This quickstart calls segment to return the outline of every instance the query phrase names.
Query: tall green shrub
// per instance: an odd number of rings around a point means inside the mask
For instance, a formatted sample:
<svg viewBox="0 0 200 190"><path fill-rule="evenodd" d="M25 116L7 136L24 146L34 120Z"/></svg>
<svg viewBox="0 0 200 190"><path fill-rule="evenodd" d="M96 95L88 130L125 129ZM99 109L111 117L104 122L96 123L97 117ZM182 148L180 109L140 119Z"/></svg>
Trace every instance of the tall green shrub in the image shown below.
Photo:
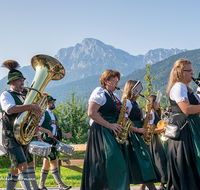
<svg viewBox="0 0 200 190"><path fill-rule="evenodd" d="M86 143L87 141L89 130L89 118L87 115L87 109L86 98L83 103L82 101L75 96L76 90L72 89L72 93L70 95L70 100L66 95L66 99L65 102L61 102L58 106L54 111L54 112L57 116L59 121L59 126L63 132L67 133L70 132L70 127L71 129L72 135L71 139L63 138L63 142L67 143L68 144L79 144Z"/></svg>

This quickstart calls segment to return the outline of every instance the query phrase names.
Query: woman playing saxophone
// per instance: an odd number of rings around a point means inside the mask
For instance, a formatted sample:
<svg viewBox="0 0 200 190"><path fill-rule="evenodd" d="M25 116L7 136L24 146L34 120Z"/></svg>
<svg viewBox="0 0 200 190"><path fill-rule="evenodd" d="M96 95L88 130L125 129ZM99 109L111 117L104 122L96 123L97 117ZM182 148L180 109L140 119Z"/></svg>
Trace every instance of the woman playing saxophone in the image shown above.
<svg viewBox="0 0 200 190"><path fill-rule="evenodd" d="M143 114L141 109L137 101L136 101L138 97L137 97L133 94L132 89L136 83L138 81L130 80L125 84L124 90L127 94L127 105L129 108L129 114L130 112L129 118L133 123L135 125L130 127L130 132L127 139L126 144L128 154L128 158L130 171L130 183L133 184L143 184L147 185L150 190L154 190L156 189L153 183L159 181L160 179L160 174L155 165L149 149L141 137L142 133L145 137L147 130L143 128L142 127L144 122L143 121ZM140 186L140 190L144 189L146 187ZM122 98L122 99L123 101L125 93Z"/></svg>
<svg viewBox="0 0 200 190"><path fill-rule="evenodd" d="M149 146L150 150L156 165L161 175L160 188L160 190L163 190L167 188L163 185L167 183L167 159L164 147L160 138L158 134L162 132L163 132L163 127L162 129L158 128L156 128L151 142ZM151 123L149 124L154 124L156 127L161 118L161 114L160 103L158 100L156 95L151 95L147 98L152 102L151 115L152 113L152 118L149 122ZM149 102L148 101L146 106L148 107Z"/></svg>
<svg viewBox="0 0 200 190"><path fill-rule="evenodd" d="M130 190L129 175L129 170L126 152L126 148L125 144L120 144L116 141L115 136L122 131L122 125L117 124L118 118L121 108L121 103L117 94L113 93L118 84L120 77L120 72L113 70L109 69L104 71L104 72L100 78L101 87L97 87L92 93L89 100L88 116L91 118L90 123L90 129L85 156L84 163L82 178L81 190L117 190Z"/></svg>

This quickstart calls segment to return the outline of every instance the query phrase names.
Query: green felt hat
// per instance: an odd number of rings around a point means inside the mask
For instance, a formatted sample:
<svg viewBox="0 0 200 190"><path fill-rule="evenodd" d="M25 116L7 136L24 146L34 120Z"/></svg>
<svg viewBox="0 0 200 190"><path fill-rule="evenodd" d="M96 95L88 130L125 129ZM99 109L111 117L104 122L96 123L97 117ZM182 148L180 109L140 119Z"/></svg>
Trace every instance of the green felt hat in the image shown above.
<svg viewBox="0 0 200 190"><path fill-rule="evenodd" d="M48 95L47 98L48 102L52 100L56 101L57 100L52 97L53 96Z"/></svg>
<svg viewBox="0 0 200 190"><path fill-rule="evenodd" d="M13 69L9 71L8 76L8 80L7 84L8 84L12 81L22 78L25 80L26 79L20 71L15 69Z"/></svg>

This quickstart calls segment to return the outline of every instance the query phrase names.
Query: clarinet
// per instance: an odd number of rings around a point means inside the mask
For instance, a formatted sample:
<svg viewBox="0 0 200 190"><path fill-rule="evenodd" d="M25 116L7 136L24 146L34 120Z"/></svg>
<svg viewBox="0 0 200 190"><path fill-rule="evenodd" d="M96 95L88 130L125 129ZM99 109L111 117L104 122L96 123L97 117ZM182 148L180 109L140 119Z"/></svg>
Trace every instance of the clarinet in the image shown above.
<svg viewBox="0 0 200 190"><path fill-rule="evenodd" d="M197 79L196 79L192 77L192 79L200 88L200 84Z"/></svg>

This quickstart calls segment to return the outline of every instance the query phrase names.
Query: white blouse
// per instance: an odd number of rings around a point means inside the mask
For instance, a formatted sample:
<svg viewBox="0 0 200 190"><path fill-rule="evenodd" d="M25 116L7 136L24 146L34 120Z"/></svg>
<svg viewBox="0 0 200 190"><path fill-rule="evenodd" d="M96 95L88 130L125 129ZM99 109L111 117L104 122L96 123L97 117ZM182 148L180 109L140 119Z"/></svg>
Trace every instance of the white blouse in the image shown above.
<svg viewBox="0 0 200 190"><path fill-rule="evenodd" d="M100 105L101 106L102 106L106 103L106 99L105 92L110 96L111 96L109 92L107 91L108 90L101 87L97 87L92 93L89 99L89 103L92 102L94 102ZM115 96L120 100L118 95L115 93L113 93L114 95Z"/></svg>
<svg viewBox="0 0 200 190"><path fill-rule="evenodd" d="M92 93L90 97L88 102L91 103L89 102L94 102L100 105L101 106L103 106L106 102L106 98L105 93L106 93L110 96L111 96L109 92L107 91L108 90L101 87L97 87ZM90 126L92 125L93 121L90 117L90 121L89 122ZM115 93L113 93L114 95L115 96L120 100L118 95Z"/></svg>
<svg viewBox="0 0 200 190"><path fill-rule="evenodd" d="M171 100L175 101L177 103L185 101L185 98L189 99L188 98L188 93L187 95L188 91L187 88L183 83L179 82L177 82L177 84L176 82L172 88L171 88L169 96Z"/></svg>

